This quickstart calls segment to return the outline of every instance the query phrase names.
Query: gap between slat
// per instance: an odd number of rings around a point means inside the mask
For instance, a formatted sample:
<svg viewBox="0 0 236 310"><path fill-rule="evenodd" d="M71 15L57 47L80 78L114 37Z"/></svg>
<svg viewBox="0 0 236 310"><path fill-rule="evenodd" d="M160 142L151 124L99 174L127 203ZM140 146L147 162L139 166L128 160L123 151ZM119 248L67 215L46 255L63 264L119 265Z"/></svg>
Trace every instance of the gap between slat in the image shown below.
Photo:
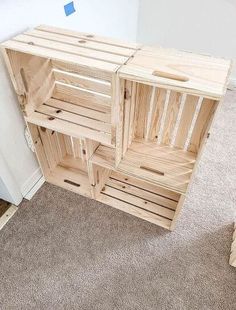
<svg viewBox="0 0 236 310"><path fill-rule="evenodd" d="M52 72L56 72L64 74L68 76L70 76L82 79L88 81L94 82L100 84L106 85L111 87L111 82L109 82L105 80L101 79L97 79L92 77L81 75L79 73L64 71L60 69L53 68L52 71ZM56 80L55 82L57 82Z"/></svg>
<svg viewBox="0 0 236 310"><path fill-rule="evenodd" d="M132 56L128 54L124 54L112 51L105 50L101 48L97 48L89 46L84 46L81 44L76 43L68 42L63 41L63 39L55 38L57 39L53 38L50 37L48 40L60 43L66 44L77 47L88 49L95 51L97 51L112 54L118 56L122 56L128 58ZM30 32L25 32L24 35L26 35L41 39L48 39L43 36L37 35L35 33L33 34ZM103 42L94 41L86 39L81 37L80 39L79 37L74 39L85 40L90 42L94 42L95 44L99 44L112 46L114 45L107 44ZM115 47L122 48L128 50L132 50L131 48L127 48L119 46L113 46ZM64 36L63 34L55 33L57 35ZM45 32L38 29L36 29L38 31L43 32ZM135 52L135 48L133 51ZM67 35L66 36L67 38Z"/></svg>
<svg viewBox="0 0 236 310"><path fill-rule="evenodd" d="M145 189L142 188L138 186L131 183L126 182L122 181L119 180L113 177L110 177L110 179L124 183L124 184L132 186L136 188L144 190L152 194L154 194L163 198L167 198L166 199L176 202L177 204L178 202L179 201L172 198L167 197L163 195L158 194L155 192Z"/></svg>
<svg viewBox="0 0 236 310"><path fill-rule="evenodd" d="M101 121L99 122L106 124L111 124L108 122L106 122L99 119L93 118L89 116L85 116L84 114L80 114L80 113L73 112L70 110L64 108L59 110L63 111L76 115L86 118L97 121ZM58 109L57 108L51 105L46 102L47 103L42 104L44 105L54 109ZM87 108L90 110L96 111L102 113L104 113L97 110ZM73 104L76 106L79 106L77 105ZM41 113L40 111L39 113ZM37 109L36 110L37 112Z"/></svg>
<svg viewBox="0 0 236 310"><path fill-rule="evenodd" d="M100 41L93 38L89 37L85 34L83 35L79 35L68 33L64 34L63 32L59 32L51 30L41 29L37 27L35 29L38 31L53 33L61 35L70 36L68 37L73 37L81 39L85 39L86 37L86 40L98 43L106 44L107 45L120 47L125 49L132 50L136 51L138 49L131 47L126 47L125 45L121 45L116 43L111 43L104 41L102 41L102 38ZM94 37L96 37L95 34Z"/></svg>
<svg viewBox="0 0 236 310"><path fill-rule="evenodd" d="M81 54L78 52L68 51L62 50L64 49L55 48L50 46L50 47L40 44L34 43L34 45L32 46L42 48L53 51L52 50L66 54L71 55L72 55L85 58L94 60L99 61L102 63L109 63L115 65L120 66L126 62L122 62L112 61L107 59L97 58L99 57L94 57L87 55ZM17 42L19 42L28 46L29 43L28 43L23 40L17 39L17 37L15 38L13 38L12 41ZM48 39L43 39L46 40ZM48 41L50 42L49 39ZM65 44L64 42L63 44Z"/></svg>
<svg viewBox="0 0 236 310"><path fill-rule="evenodd" d="M145 211L145 212L153 214L158 216L164 219L166 219L170 221L171 221L173 220L169 218L159 214L146 209L131 203L119 198L115 197L103 192L100 193L102 194L109 197L125 203L133 206L137 208Z"/></svg>
<svg viewBox="0 0 236 310"><path fill-rule="evenodd" d="M99 130L96 129L88 126L82 125L78 123L72 122L71 121L62 119L55 116L53 116L53 118L63 122L74 124L88 129L104 134L110 136L110 134L106 132ZM46 113L40 112L36 110L34 113L40 114L51 117L52 116Z"/></svg>

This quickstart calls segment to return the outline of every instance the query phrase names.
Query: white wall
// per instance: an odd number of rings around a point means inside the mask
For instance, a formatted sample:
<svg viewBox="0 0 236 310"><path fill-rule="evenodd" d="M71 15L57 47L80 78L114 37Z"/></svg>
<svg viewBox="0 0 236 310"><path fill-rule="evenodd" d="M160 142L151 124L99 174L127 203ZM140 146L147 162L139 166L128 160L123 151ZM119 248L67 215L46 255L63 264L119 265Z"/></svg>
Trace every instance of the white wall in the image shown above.
<svg viewBox="0 0 236 310"><path fill-rule="evenodd" d="M73 14L67 17L65 15L63 5L71 1L59 0L0 0L0 19L1 23L0 32L0 42L1 42L29 28L41 24L47 24L82 31L86 31L131 41L135 41L137 29L138 8L139 0L127 0L78 0L74 1L77 11ZM26 191L30 188L32 182L38 175L38 165L33 154L28 148L24 138L24 123L19 109L18 104L7 73L2 61L0 61L0 151L6 160L11 171L22 193ZM1 196L1 186L0 188L0 198Z"/></svg>
<svg viewBox="0 0 236 310"><path fill-rule="evenodd" d="M171 47L181 49L218 56L236 59L236 0L180 0L176 1L170 0L140 0L140 4L138 28L138 33L137 37L139 42L158 45L165 47ZM234 68L232 75L236 82L236 68Z"/></svg>

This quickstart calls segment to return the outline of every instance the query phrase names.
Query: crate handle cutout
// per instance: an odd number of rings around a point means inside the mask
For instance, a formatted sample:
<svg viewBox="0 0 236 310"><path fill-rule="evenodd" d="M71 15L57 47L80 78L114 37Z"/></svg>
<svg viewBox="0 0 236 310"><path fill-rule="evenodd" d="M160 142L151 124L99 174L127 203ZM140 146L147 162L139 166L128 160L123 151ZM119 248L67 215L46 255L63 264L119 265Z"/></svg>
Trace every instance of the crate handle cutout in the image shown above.
<svg viewBox="0 0 236 310"><path fill-rule="evenodd" d="M174 74L165 72L164 71L154 70L152 74L153 75L159 77L170 79L182 82L186 82L190 80L189 79L188 77Z"/></svg>
<svg viewBox="0 0 236 310"><path fill-rule="evenodd" d="M156 169L151 168L144 166L140 166L141 169L146 170L151 172L156 173L160 175L164 176L164 172L160 171Z"/></svg>
<svg viewBox="0 0 236 310"><path fill-rule="evenodd" d="M77 187L80 187L80 184L74 182L67 179L64 179L64 182Z"/></svg>

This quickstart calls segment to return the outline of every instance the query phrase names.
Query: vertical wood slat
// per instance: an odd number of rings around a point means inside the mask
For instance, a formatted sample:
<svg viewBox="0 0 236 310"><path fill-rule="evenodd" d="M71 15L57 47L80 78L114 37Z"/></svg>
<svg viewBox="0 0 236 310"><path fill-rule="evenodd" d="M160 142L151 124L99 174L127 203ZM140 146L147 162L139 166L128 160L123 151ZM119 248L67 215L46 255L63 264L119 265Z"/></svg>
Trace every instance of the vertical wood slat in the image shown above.
<svg viewBox="0 0 236 310"><path fill-rule="evenodd" d="M137 87L137 101L136 106L135 125L135 137L140 138L144 138L147 119L147 113L152 93L152 86L147 85L139 83Z"/></svg>
<svg viewBox="0 0 236 310"><path fill-rule="evenodd" d="M176 91L171 91L168 104L167 110L164 122L163 132L162 136L161 143L168 145L171 143L172 134L175 127L175 125L177 118L180 106L181 100L181 93L175 92Z"/></svg>
<svg viewBox="0 0 236 310"><path fill-rule="evenodd" d="M124 79L119 79L117 76L114 82L113 80L113 85L115 85L116 93L116 95L113 102L112 115L113 124L115 125L116 137L116 141L115 146L116 144L115 164L116 168L118 166L122 158L123 152L122 154L123 138L123 128L124 108L124 88L125 86Z"/></svg>
<svg viewBox="0 0 236 310"><path fill-rule="evenodd" d="M57 137L60 148L60 153L62 158L64 158L66 155L66 147L64 139L64 135L60 133L57 132Z"/></svg>
<svg viewBox="0 0 236 310"><path fill-rule="evenodd" d="M80 140L81 152L81 157L82 161L83 161L85 162L87 158L86 149L86 143L85 139L81 138Z"/></svg>
<svg viewBox="0 0 236 310"><path fill-rule="evenodd" d="M147 117L145 132L145 138L146 142L148 140L151 127L152 120L153 116L153 114L155 103L154 103L156 91L156 87L152 87L152 91L151 95L150 102L147 103L148 106Z"/></svg>
<svg viewBox="0 0 236 310"><path fill-rule="evenodd" d="M64 139L64 141L66 149L66 153L69 155L74 156L74 154L72 142L71 137L67 135L63 135Z"/></svg>
<svg viewBox="0 0 236 310"><path fill-rule="evenodd" d="M50 131L46 130L48 131L48 135L51 146L52 152L53 150L53 155L55 159L55 160L58 164L62 159L63 157L61 155L61 151L59 143L57 136L57 133L54 131Z"/></svg>
<svg viewBox="0 0 236 310"><path fill-rule="evenodd" d="M136 82L132 82L132 86L131 101L130 119L129 129L128 146L130 146L132 142L132 140L134 136L134 122L136 106L136 96L137 84Z"/></svg>
<svg viewBox="0 0 236 310"><path fill-rule="evenodd" d="M126 81L125 84L125 93L124 106L124 110L123 129L123 156L126 152L128 147L129 137L130 119L131 106L132 90L132 82L130 81Z"/></svg>
<svg viewBox="0 0 236 310"><path fill-rule="evenodd" d="M80 139L74 138L74 137L72 138L73 144L73 149L74 157L76 158L80 158L82 153Z"/></svg>
<svg viewBox="0 0 236 310"><path fill-rule="evenodd" d="M86 159L89 160L90 158L94 153L100 144L99 142L89 139L85 139L86 155Z"/></svg>
<svg viewBox="0 0 236 310"><path fill-rule="evenodd" d="M45 152L40 135L38 129L39 128L35 125L30 123L27 123L27 126L31 135L34 145L36 152L35 152L40 165L42 171L44 176L46 177L50 172L50 168Z"/></svg>
<svg viewBox="0 0 236 310"><path fill-rule="evenodd" d="M164 107L166 96L167 91L165 89L157 88L155 92L154 103L153 112L151 118L150 128L148 136L148 139L153 140L157 140L159 135L161 120L164 108Z"/></svg>
<svg viewBox="0 0 236 310"><path fill-rule="evenodd" d="M204 98L202 102L200 110L193 130L188 148L188 151L192 152L197 153L201 145L202 139L206 133L209 127L214 114L217 107L217 104L215 100Z"/></svg>
<svg viewBox="0 0 236 310"><path fill-rule="evenodd" d="M47 128L38 127L38 129L41 139L45 153L50 169L54 169L58 163L58 159L59 158L55 157L55 151L53 150L50 134L51 136L52 130L46 129Z"/></svg>
<svg viewBox="0 0 236 310"><path fill-rule="evenodd" d="M181 118L180 121L174 143L173 142L174 146L181 148L184 148L186 140L188 136L188 134L194 115L196 108L198 103L199 97L190 95L187 95L186 98L182 112Z"/></svg>

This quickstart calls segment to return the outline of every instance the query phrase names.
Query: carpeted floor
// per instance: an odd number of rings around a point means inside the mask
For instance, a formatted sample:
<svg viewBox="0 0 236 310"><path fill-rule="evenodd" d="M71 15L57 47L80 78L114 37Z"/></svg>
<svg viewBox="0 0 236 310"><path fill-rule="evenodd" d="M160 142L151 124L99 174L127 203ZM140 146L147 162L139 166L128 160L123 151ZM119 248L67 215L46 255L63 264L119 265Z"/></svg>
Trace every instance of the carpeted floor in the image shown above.
<svg viewBox="0 0 236 310"><path fill-rule="evenodd" d="M44 185L30 202L23 202L14 216L0 232L0 309L53 309L108 310L119 309L124 310L195 309L199 310L236 309L236 269L228 265L233 226L233 220L236 202L236 93L229 91L221 110L218 115L208 143L176 229L173 233L109 207L48 184Z"/></svg>

